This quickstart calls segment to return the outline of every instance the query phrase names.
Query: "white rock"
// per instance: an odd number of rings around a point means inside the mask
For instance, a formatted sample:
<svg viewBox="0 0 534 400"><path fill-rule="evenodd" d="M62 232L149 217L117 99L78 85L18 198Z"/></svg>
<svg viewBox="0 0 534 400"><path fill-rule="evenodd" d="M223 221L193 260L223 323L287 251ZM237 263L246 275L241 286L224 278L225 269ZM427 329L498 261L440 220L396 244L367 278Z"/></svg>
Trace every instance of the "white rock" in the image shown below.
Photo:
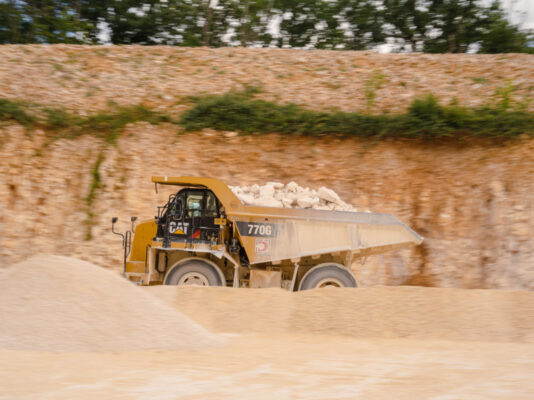
<svg viewBox="0 0 534 400"><path fill-rule="evenodd" d="M240 200L244 203L248 205L253 204L255 200L253 196L249 194L241 194L243 195L239 196Z"/></svg>
<svg viewBox="0 0 534 400"><path fill-rule="evenodd" d="M337 193L332 190L325 187L321 187L318 191L317 196L318 194L318 197L326 201L330 202L334 202L336 203L341 201Z"/></svg>
<svg viewBox="0 0 534 400"><path fill-rule="evenodd" d="M314 199L310 197L302 197L304 198L299 198L297 201L298 206L302 208L310 208L312 207L314 203Z"/></svg>
<svg viewBox="0 0 534 400"><path fill-rule="evenodd" d="M272 185L268 184L267 185L261 186L260 189L259 194L261 198L271 198L273 197L275 192L275 188Z"/></svg>
<svg viewBox="0 0 534 400"><path fill-rule="evenodd" d="M293 182L291 182L284 186L281 182L269 182L262 186L257 185L238 187L240 186L230 187L233 192L238 196L244 204L272 207L281 207L290 208L294 207L318 209L321 210L356 211L358 210L351 205L342 201L339 197L333 190L323 187L317 191L308 187L304 188Z"/></svg>
<svg viewBox="0 0 534 400"><path fill-rule="evenodd" d="M287 197L282 197L281 200L282 203L285 208L291 208L294 202L294 199Z"/></svg>
<svg viewBox="0 0 534 400"><path fill-rule="evenodd" d="M260 199L255 199L253 204L255 205L267 207L281 207L283 206L282 202L279 201L273 198L258 198Z"/></svg>
<svg viewBox="0 0 534 400"><path fill-rule="evenodd" d="M286 185L286 190L289 192L297 192L299 185L296 183L292 181Z"/></svg>

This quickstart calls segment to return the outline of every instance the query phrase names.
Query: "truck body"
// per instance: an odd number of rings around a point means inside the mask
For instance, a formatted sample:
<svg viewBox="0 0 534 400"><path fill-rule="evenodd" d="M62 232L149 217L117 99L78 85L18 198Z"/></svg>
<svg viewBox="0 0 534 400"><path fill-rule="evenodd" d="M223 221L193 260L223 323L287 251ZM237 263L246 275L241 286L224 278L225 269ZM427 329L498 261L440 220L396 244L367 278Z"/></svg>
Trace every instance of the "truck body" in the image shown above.
<svg viewBox="0 0 534 400"><path fill-rule="evenodd" d="M169 197L167 204L160 208L156 219L139 223L133 233L127 232L123 241L125 249L124 274L127 278L142 285L166 284L231 286L236 287L282 287L292 291L327 286L358 286L350 267L354 259L419 244L424 239L392 215L364 212L347 212L307 209L263 207L246 205L220 180L212 178L155 176L151 179L156 185L174 185L182 188Z"/></svg>

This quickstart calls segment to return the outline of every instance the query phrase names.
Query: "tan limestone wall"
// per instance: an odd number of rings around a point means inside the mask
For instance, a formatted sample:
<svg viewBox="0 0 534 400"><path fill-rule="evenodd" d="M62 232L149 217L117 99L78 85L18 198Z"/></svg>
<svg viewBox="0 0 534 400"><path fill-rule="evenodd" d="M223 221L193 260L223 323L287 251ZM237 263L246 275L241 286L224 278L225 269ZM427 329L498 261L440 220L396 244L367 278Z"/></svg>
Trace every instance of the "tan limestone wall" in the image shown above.
<svg viewBox="0 0 534 400"><path fill-rule="evenodd" d="M149 179L153 174L214 176L231 185L250 185L273 181L287 183L291 181L316 189L322 186L332 188L345 200L363 209L394 214L425 237L424 244L416 248L369 258L364 265L355 262L354 267L361 285L384 284L392 285L407 284L476 288L534 288L534 140L524 139L506 144L466 143L459 145L394 141L372 143L349 139L285 137L277 135L230 137L209 131L178 136L174 126L153 127L144 123L129 127L116 146L109 146L91 137L57 141L44 147L44 132L36 131L30 138L21 127L11 125L0 128L0 254L3 265L16 262L31 255L43 252L75 256L114 268L120 268L121 253L120 239L110 233L111 216L120 216L119 230L127 229L130 215L153 219L155 206L163 204L170 191L162 190L157 196ZM89 192L92 180L91 172L101 151L104 157L99 169L101 184L90 210L84 200ZM94 214L91 240L86 240L90 212Z"/></svg>

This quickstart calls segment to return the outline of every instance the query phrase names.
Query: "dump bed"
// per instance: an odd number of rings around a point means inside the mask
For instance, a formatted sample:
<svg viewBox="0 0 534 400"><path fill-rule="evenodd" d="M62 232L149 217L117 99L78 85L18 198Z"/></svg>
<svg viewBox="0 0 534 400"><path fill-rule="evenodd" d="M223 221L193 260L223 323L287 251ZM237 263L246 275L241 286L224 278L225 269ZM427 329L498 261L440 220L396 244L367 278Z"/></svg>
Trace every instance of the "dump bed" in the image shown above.
<svg viewBox="0 0 534 400"><path fill-rule="evenodd" d="M302 209L287 209L264 207L244 206L242 210L231 214L229 218L235 221L243 244L252 263L283 260L336 252L348 252L366 256L421 243L423 238L392 215L373 213L329 211Z"/></svg>
<svg viewBox="0 0 534 400"><path fill-rule="evenodd" d="M235 223L241 243L245 249L251 264L271 262L330 253L345 252L365 256L422 243L423 238L392 215L366 212L347 212L306 209L245 206L224 183L216 179L191 177L153 177L153 181L159 184L205 187L213 191L224 207L227 218Z"/></svg>

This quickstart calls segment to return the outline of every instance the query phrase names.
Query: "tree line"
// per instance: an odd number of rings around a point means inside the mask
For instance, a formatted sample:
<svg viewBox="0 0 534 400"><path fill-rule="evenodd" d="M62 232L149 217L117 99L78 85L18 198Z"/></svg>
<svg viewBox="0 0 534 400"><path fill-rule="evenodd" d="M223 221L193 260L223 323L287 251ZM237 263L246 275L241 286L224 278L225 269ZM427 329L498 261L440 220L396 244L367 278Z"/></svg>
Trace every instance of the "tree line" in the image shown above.
<svg viewBox="0 0 534 400"><path fill-rule="evenodd" d="M225 46L278 47L357 50L371 49L387 43L394 51L420 51L432 53L460 53L471 51L484 53L533 52L532 44L534 40L532 33L510 23L498 0L487 6L478 0L144 0L50 0L34 1L0 0L0 43L75 43L96 44L106 42L125 44L196 46L220 47Z"/></svg>

